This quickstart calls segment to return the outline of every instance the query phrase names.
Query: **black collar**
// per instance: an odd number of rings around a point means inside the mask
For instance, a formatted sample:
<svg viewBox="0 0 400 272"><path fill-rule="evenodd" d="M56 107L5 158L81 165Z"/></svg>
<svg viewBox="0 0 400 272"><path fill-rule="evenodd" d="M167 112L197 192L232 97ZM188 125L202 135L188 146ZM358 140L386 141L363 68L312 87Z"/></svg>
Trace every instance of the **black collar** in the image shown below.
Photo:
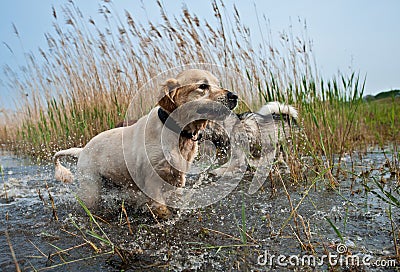
<svg viewBox="0 0 400 272"><path fill-rule="evenodd" d="M199 141L200 140L202 136L200 133L196 132L196 133L190 132L186 130L183 130L175 120L171 117L170 117L168 113L160 107L159 106L158 112L158 116L162 123L169 129L182 137L195 141ZM197 139L193 140L196 134L198 134Z"/></svg>

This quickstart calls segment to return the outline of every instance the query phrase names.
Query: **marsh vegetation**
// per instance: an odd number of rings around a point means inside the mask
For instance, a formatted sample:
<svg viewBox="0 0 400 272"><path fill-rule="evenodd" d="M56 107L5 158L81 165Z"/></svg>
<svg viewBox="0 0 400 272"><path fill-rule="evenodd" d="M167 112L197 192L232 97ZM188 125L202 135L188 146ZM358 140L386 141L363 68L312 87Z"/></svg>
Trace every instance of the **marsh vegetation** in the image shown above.
<svg viewBox="0 0 400 272"><path fill-rule="evenodd" d="M267 19L260 17L260 29L250 29L244 24L239 11L229 12L222 3L212 2L212 16L204 21L185 7L177 18L167 15L160 1L161 24L139 22L127 11L123 14L115 14L112 2L106 1L100 9L104 22L98 23L84 16L72 2L64 6L62 12L53 10L55 34L45 34L49 47L40 49L38 54L28 53L26 66L23 71L5 70L13 87L21 94L14 111L3 115L0 130L0 142L3 148L21 157L31 157L45 166L55 151L75 146L80 147L97 134L113 127L124 118L128 108L134 109L130 116L142 116L157 103L158 88L149 88L148 82L166 71L195 67L199 64L209 65L215 75L223 80L224 86L239 94L242 100L236 112L255 110L261 105L275 100L294 105L299 111L299 128L291 136L291 144L283 147L288 155L285 175L276 167L266 179L265 188L253 196L247 196L243 187L250 178L245 178L235 192L220 203L197 211L178 211L171 224L158 222L149 215L132 212L121 202L116 202L117 216L105 219L86 209L83 202L72 210L70 202L80 202L72 196L68 201L54 191L65 188L55 183L45 170L31 170L47 174L36 179L47 183L36 182L24 184L38 187L29 196L38 200L32 208L44 225L38 226L34 217L27 218L23 208L16 210L15 201L22 197L10 194L13 185L19 187L18 179L27 179L29 175L14 176L1 168L1 179L4 188L0 202L8 206L0 216L6 217L4 231L12 223L22 229L27 219L33 228L29 235L40 235L30 245L37 256L24 265L34 270L51 269L89 259L99 267L112 270L99 257L107 254L109 264L124 268L157 270L162 269L257 269L256 258L266 250L289 255L302 253L319 254L340 243L345 243L354 253L371 254L399 259L399 211L400 157L398 149L400 134L400 97L391 97L368 101L363 100L365 78L355 73L335 75L330 79L321 78L305 25L300 20L301 34L296 37L291 29L281 32L279 40L273 42ZM251 38L254 31L263 32L262 43L254 45ZM379 233L376 243L385 249L380 251L365 238ZM9 244L27 242L15 237L22 233L10 232ZM44 243L47 251L42 252L38 243ZM85 210L76 215L74 209ZM179 247L190 253L187 257Z"/></svg>

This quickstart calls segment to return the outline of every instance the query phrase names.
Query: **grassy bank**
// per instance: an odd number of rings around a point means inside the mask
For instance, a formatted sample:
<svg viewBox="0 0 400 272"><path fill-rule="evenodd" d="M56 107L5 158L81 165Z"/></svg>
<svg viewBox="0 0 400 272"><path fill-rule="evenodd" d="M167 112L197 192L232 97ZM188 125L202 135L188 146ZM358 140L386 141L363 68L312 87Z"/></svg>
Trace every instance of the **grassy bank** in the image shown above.
<svg viewBox="0 0 400 272"><path fill-rule="evenodd" d="M210 206L190 211L178 211L171 221L160 222L149 213L136 212L125 201L120 187L114 188L118 193L115 201L103 201L104 209L114 214L107 216L90 211L77 197L75 209L68 200L78 189L77 184L65 185L55 181L47 166L29 169L21 168L22 175L13 167L5 168L0 164L0 180L4 182L2 211L19 257L33 257L20 263L36 271L63 268L73 270L105 270L104 266L122 270L178 270L177 264L182 268L210 271L219 267L221 271L266 270L256 265L258 256L268 251L272 254L320 255L335 251L339 243L349 245L348 255L365 254L400 260L398 218L400 203L400 154L398 150L400 135L400 98L388 96L383 99L363 99L365 78L355 73L340 74L324 80L319 74L305 26L297 37L290 31L281 33L279 40L273 40L267 21L260 20L260 29L247 29L238 12L229 13L221 4L212 4L207 22L184 8L177 18L169 16L160 3L161 24L138 22L130 13L116 14L111 1L103 1L101 11L107 29L81 13L71 1L61 13L53 11L55 34L47 34L48 48L40 50L39 54L28 54L26 68L21 71L6 70L11 84L20 95L14 112L4 112L0 117L0 144L6 149L42 160L48 160L58 150L75 146L82 146L95 135L114 126L123 119L128 110L130 118L140 117L156 104L161 81L183 69L196 67L211 70L221 81L223 86L238 93L242 100L237 111L254 110L266 102L276 100L292 104L300 111L299 130L293 130L291 145L285 145L290 176L273 170L263 188L253 195L247 195L251 175L245 176L237 188L221 201ZM35 200L31 206L11 198L18 190L29 190L28 197ZM257 31L264 34L263 43L252 45L252 33ZM326 265L321 269L337 271L341 268ZM203 184L219 182L206 178ZM342 268L359 271L364 267ZM374 151L364 154L372 145Z"/></svg>
<svg viewBox="0 0 400 272"><path fill-rule="evenodd" d="M93 19L85 17L72 3L65 5L63 14L53 11L55 34L47 34L48 48L39 50L39 54L28 54L24 77L14 77L14 71L6 71L11 83L22 96L16 105L16 112L7 114L0 129L0 140L5 147L18 153L44 159L50 158L57 150L77 146L82 146L95 135L114 126L124 118L130 103L134 104L131 115L138 117L146 113L157 101L158 87L149 88L147 81L159 75L172 74L186 67L198 67L197 63L207 63L214 74L221 79L224 86L238 93L244 101L238 110L254 109L268 101L277 100L295 105L300 111L302 132L294 141L293 158L297 158L299 154L313 157L316 164L330 170L337 158L349 151L374 144L384 145L399 138L398 99L379 100L366 103L362 100L364 79L355 74L336 76L329 80L322 79L318 73L306 27L302 28L300 37L294 36L291 30L281 33L279 41L273 41L267 21L260 20L260 30L249 30L244 24L238 11L230 13L221 5L213 3L208 21L200 19L184 7L180 17L174 18L168 15L159 2L162 24L149 23L141 24L129 13L115 14L112 3L106 3L100 10L107 26L101 29ZM251 31L259 31L268 35L260 45L251 44ZM293 161L292 174L299 169Z"/></svg>

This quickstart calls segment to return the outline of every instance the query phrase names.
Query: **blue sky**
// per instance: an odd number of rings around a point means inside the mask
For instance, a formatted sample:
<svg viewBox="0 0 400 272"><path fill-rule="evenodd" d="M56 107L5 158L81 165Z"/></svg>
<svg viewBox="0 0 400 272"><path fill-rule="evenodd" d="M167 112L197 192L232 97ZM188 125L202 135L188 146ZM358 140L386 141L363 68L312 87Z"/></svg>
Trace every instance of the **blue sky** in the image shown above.
<svg viewBox="0 0 400 272"><path fill-rule="evenodd" d="M400 22L399 18L400 6L400 0L337 0L333 1L321 0L278 0L236 1L225 1L228 7L235 3L241 15L242 21L253 30L254 37L253 42L257 44L259 36L257 22L254 12L256 5L259 16L263 14L270 20L272 33L277 35L280 31L288 29L289 25L295 25L299 18L306 20L308 28L308 36L313 40L314 52L319 70L325 79L332 78L339 70L345 74L351 71L355 71L367 77L365 94L372 94L382 91L400 87ZM30 52L37 53L39 47L47 49L44 33L53 32L52 23L52 5L56 8L61 16L60 7L67 0L42 0L38 1L26 0L4 0L0 12L0 68L0 107L11 107L12 100L19 98L18 91L4 85L5 77L2 71L5 65L15 68L24 65L24 52ZM159 18L159 11L155 1L125 0L114 0L113 4L123 18L124 8L144 22ZM179 13L182 6L187 5L191 11L203 19L210 17L212 13L211 2L194 0L182 1L173 1L161 0L170 15ZM74 0L75 3L85 15L95 18L99 16L97 12L101 1ZM12 26L13 22L17 28L21 39L17 39ZM13 52L7 47L4 43L10 46Z"/></svg>

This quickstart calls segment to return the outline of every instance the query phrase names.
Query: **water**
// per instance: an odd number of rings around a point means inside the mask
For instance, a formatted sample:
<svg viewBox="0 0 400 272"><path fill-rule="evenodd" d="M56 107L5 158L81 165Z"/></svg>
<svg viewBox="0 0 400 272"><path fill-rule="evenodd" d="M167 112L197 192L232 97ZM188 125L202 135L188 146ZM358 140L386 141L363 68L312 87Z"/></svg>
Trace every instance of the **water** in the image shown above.
<svg viewBox="0 0 400 272"><path fill-rule="evenodd" d="M252 175L246 175L234 192L214 205L194 210L175 210L172 219L157 222L146 209L137 210L125 205L130 224L128 225L117 196L118 190L112 193L117 200L114 204L107 203L102 210L92 212L102 217L95 217L100 228L90 220L75 199L74 194L78 189L77 184L62 184L53 179L53 167L49 165L39 166L26 159L20 159L8 153L2 153L0 157L3 173L0 179L0 271L15 271L15 263L10 251L13 247L18 264L23 271L118 271L122 269L129 271L197 270L204 271L239 271L272 269L277 270L292 270L294 266L282 267L275 263L263 265L264 255L304 256L313 252L314 256L321 256L328 252L335 254L339 245L344 244L353 256L390 259L394 259L395 253L392 236L392 223L398 236L400 207L391 206L392 222L389 218L389 204L372 193L367 193L362 183L366 183L375 193L382 195L372 179L385 180L384 188L397 197L396 184L385 166L385 156L379 152L370 152L361 158L356 156L358 163L352 165L350 157L344 158L348 169L357 173L372 169L367 179L360 176L353 180L349 176L343 177L339 189L329 189L327 183L319 182L314 186L310 183L298 186L285 182L290 201L280 181L276 180L274 185L268 180L264 185L264 190L252 195L246 194ZM300 204L296 216L290 218L291 208ZM112 249L109 240L118 248L118 254L107 254ZM298 270L310 271L309 266L298 266ZM377 268L364 266L365 270L381 271ZM318 270L328 268L325 262ZM52 208L51 197L54 201L55 209Z"/></svg>

